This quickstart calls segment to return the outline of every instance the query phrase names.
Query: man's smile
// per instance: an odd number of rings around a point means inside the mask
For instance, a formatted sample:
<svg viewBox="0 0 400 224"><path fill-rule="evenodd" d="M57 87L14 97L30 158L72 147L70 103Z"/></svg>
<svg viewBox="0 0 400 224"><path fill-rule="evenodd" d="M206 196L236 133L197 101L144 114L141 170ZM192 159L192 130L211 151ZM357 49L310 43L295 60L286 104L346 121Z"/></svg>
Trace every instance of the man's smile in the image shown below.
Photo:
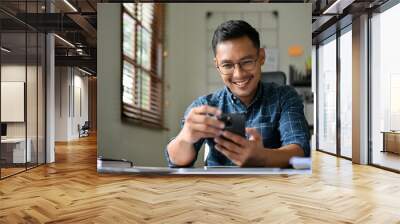
<svg viewBox="0 0 400 224"><path fill-rule="evenodd" d="M248 77L244 79L236 80L232 80L231 83L239 87L239 88L243 88L244 87L248 84L250 83L250 82L253 78L253 76L249 76L251 77Z"/></svg>

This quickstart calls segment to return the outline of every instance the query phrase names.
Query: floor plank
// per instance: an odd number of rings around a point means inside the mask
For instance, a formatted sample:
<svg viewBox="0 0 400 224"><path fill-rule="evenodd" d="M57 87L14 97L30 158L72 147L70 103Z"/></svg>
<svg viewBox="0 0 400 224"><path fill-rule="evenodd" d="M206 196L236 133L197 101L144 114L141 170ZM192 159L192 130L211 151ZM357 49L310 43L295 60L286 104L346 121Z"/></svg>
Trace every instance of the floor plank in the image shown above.
<svg viewBox="0 0 400 224"><path fill-rule="evenodd" d="M349 161L318 152L313 153L313 175L245 176L145 176L96 174L96 140L94 136L65 144L59 142L56 146L56 163L42 166L0 181L0 223L250 223L400 223L400 175L369 166L354 165Z"/></svg>

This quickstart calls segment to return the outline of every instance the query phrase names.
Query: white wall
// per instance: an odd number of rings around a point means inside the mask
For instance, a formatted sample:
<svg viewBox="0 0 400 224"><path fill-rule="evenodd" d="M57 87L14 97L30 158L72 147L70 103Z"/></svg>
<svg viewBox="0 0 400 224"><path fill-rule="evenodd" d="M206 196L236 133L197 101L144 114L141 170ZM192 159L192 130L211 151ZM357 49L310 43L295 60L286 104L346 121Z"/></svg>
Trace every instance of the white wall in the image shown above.
<svg viewBox="0 0 400 224"><path fill-rule="evenodd" d="M279 39L278 43L279 53L279 70L283 71L288 77L290 63L300 69L305 70L306 57L311 56L311 4L273 4L257 3L235 4L231 3L223 4L213 4L198 3L180 4L167 4L166 15L166 45L168 56L166 59L165 72L167 79L166 86L170 87L166 91L169 110L166 111L171 112L169 127L171 128L170 136L174 136L179 130L178 124L180 117L190 102L199 96L208 93L207 78L208 69L207 64L212 59L210 55L207 55L207 50L211 45L210 41L212 37L207 37L206 13L209 11L216 12L228 12L234 16L234 12L255 12L272 11L277 10L279 14L278 25ZM298 57L290 57L288 54L288 47L295 44L303 46L304 52L302 56ZM270 38L261 36L260 39L263 40ZM265 44L262 40L261 47ZM180 100L175 100L178 95Z"/></svg>
<svg viewBox="0 0 400 224"><path fill-rule="evenodd" d="M1 122L24 122L25 120L24 116L25 98L25 82L3 82L2 80L0 90L1 88L1 101L0 99L1 104L0 108L6 108L3 110L1 110Z"/></svg>
<svg viewBox="0 0 400 224"><path fill-rule="evenodd" d="M68 90L69 80L68 71L67 67L56 67L55 70L55 141L68 141L68 127L67 123L69 103L68 102L69 97L68 94Z"/></svg>
<svg viewBox="0 0 400 224"><path fill-rule="evenodd" d="M44 119L44 83L43 79L44 75L40 66L34 66L14 63L12 64L3 64L1 67L1 81L20 82L24 82L26 86L26 107L25 105L21 108L23 113L26 114L26 120L22 122L7 122L7 137L12 138L19 138L27 136L31 145L30 146L32 153L32 161L36 162L36 156L39 152L39 163L44 163L44 144L45 146L44 137L45 132L44 127L45 124ZM10 110L10 108L1 108L2 111L6 110ZM7 96L2 95L2 98Z"/></svg>
<svg viewBox="0 0 400 224"><path fill-rule="evenodd" d="M6 64L1 66L1 81L14 81L27 83L26 80L26 76L27 74L30 86L36 85L35 79L34 81L32 76L36 76L36 67L32 66L28 66L16 64ZM37 119L35 111L37 106L36 103L36 88L27 88L28 93L27 106L31 106L31 108L26 110L30 113L27 113L28 127L28 137L36 129L36 119ZM8 122L7 129L7 137L25 137L25 130L26 122ZM7 110L7 108L1 108L1 110ZM30 103L34 102L34 104Z"/></svg>
<svg viewBox="0 0 400 224"><path fill-rule="evenodd" d="M81 97L80 98L81 103L80 107L81 113L79 110L78 106L77 97L75 96L75 116L73 122L73 127L77 127L78 123L82 126L85 122L86 121L88 121L88 110L89 104L88 99L89 101L88 88L88 76L83 76L84 74L79 71L75 70L74 82L75 90L75 94L79 94L76 92L79 88ZM78 130L77 128L73 128L73 136L77 136L79 135Z"/></svg>
<svg viewBox="0 0 400 224"><path fill-rule="evenodd" d="M26 82L25 77L26 73L26 69L31 70L32 68L33 67L28 67L26 68L25 65L11 64L7 65L2 65L1 68L1 80L4 81L18 81L27 83ZM7 137L25 137L25 126L26 126L25 122L12 122L7 124ZM6 108L1 108L1 110L6 110ZM28 74L32 74L29 71Z"/></svg>
<svg viewBox="0 0 400 224"><path fill-rule="evenodd" d="M293 65L300 70L305 70L306 58L311 56L311 4L276 4L254 3L238 4L228 3L212 4L198 3L199 4L168 4L167 7L166 31L169 55L169 60L176 60L175 70L170 72L176 72L183 76L184 72L187 76L189 83L197 83L194 87L194 96L196 96L207 93L207 81L206 76L208 72L206 66L212 59L212 55L207 55L207 48L211 47L212 32L208 36L207 27L206 12L225 13L224 20L241 18L248 21L251 25L256 26L253 18L239 15L246 12L246 14L264 12L265 15L270 15L270 12L277 11L279 15L277 22L278 38L271 32L260 32L261 46L268 46L277 43L278 53L278 70L283 71L288 77L289 73L289 65ZM302 56L298 57L292 57L288 55L288 48L293 45L298 45L303 46L304 52ZM174 50L177 54L170 53ZM214 75L218 76L216 70ZM267 22L258 22L261 23L269 23Z"/></svg>
<svg viewBox="0 0 400 224"><path fill-rule="evenodd" d="M207 10L230 10L234 11L247 10L251 11L268 10L279 10L280 16L279 33L280 37L279 46L282 51L279 55L280 69L288 74L288 65L293 64L299 67L305 67L306 56L311 55L311 4L305 4L213 4L167 4L166 11L166 22L165 44L168 55L165 59L165 125L169 130L159 130L145 128L121 121L121 88L121 56L120 43L121 37L120 4L104 3L98 5L98 38L97 42L98 80L98 133L98 155L105 158L124 159L132 160L137 165L145 165L162 166L167 165L163 156L163 149L167 143L169 138L175 136L180 130L179 123L184 111L191 102L199 96L207 93L207 63L210 59L207 55L208 42L205 34L206 30L205 17ZM293 44L298 44L303 46L305 50L303 57L297 58L290 58L287 54L288 47Z"/></svg>
<svg viewBox="0 0 400 224"><path fill-rule="evenodd" d="M78 124L83 125L88 119L88 77L82 75L84 74L75 68L69 67L56 67L55 72L55 141L67 141L79 138L78 128ZM76 106L80 104L83 113L79 113L79 108ZM79 95L78 91L80 88L80 96L81 103L79 103Z"/></svg>

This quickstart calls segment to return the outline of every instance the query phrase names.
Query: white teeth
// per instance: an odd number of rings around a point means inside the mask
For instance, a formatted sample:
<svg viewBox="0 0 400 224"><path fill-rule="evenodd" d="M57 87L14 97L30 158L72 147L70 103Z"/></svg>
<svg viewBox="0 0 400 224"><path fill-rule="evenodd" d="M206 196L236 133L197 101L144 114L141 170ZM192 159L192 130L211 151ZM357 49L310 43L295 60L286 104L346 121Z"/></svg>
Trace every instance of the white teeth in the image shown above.
<svg viewBox="0 0 400 224"><path fill-rule="evenodd" d="M233 82L234 84L239 86L240 87L244 86L245 85L249 82L250 79L245 79L247 80Z"/></svg>

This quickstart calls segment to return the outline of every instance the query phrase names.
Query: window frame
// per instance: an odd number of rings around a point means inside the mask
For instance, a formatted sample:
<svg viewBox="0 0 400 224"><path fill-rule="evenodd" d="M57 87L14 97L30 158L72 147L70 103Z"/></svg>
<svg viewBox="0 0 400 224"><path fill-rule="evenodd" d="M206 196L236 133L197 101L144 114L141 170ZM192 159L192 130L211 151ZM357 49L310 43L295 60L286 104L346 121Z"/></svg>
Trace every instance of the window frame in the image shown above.
<svg viewBox="0 0 400 224"><path fill-rule="evenodd" d="M342 35L352 30L352 25L351 16L346 16L338 21L339 25L335 23L324 32L320 36L315 39L317 40L316 47L316 94L315 99L317 111L316 116L316 139L315 137L316 145L316 151L322 152L331 155L351 161L353 159L346 156L343 156L341 152L341 121L340 114L341 110L340 106L341 102L340 95L340 81L341 72L340 63L340 39ZM320 86L319 85L319 62L320 58L319 51L320 45L329 43L331 41L336 41L336 96L336 152L334 153L319 148L319 127L318 129L320 115L318 111L319 99Z"/></svg>
<svg viewBox="0 0 400 224"><path fill-rule="evenodd" d="M165 9L163 4L154 3L153 19L150 31L142 22L142 18L138 18L138 5L142 11L142 5L150 3L123 3L121 6L120 20L121 18L121 38L120 42L121 56L121 79L120 83L121 93L120 97L121 107L121 119L136 125L157 129L166 129L164 125L164 39L163 35L164 31L164 13ZM146 75L149 79L150 89L148 97L149 97L149 109L144 108L142 104L142 84L134 83L132 86L140 89L135 93L131 94L137 101L130 104L124 103L124 63L129 63L134 69L135 82L141 82L144 77L136 77L140 75ZM134 60L124 53L124 15L126 14L134 20L134 28L135 42L133 46L134 56ZM141 29L145 30L151 34L150 64L149 69L145 67L139 62L137 60L141 54L140 49L138 49L139 41L143 43L142 39L143 35L137 31ZM133 15L129 10L125 8L125 4L135 4L135 11Z"/></svg>

